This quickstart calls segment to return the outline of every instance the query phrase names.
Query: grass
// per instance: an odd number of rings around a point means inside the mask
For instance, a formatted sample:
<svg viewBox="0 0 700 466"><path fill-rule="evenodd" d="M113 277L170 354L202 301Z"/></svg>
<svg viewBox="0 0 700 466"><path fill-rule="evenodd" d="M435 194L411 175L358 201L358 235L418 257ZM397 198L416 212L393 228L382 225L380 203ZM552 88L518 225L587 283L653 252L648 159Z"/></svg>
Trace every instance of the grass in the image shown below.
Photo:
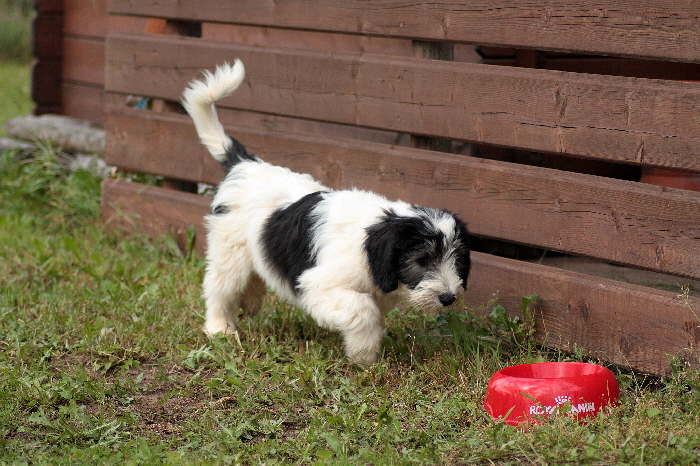
<svg viewBox="0 0 700 466"><path fill-rule="evenodd" d="M0 61L0 101L0 137L7 137L4 127L4 123L15 117L22 116L29 114L33 107L33 103L30 98L29 81L29 65L15 62L4 62Z"/></svg>
<svg viewBox="0 0 700 466"><path fill-rule="evenodd" d="M672 377L658 380L614 369L623 389L622 406L583 425L565 417L526 431L488 420L481 405L489 376L502 366L532 360L585 359L583 355L567 355L548 351L532 343L529 326L509 318L504 309L491 302L492 316L484 320L460 309L429 316L410 310L393 310L388 316L382 362L365 370L345 362L338 335L319 329L307 316L270 296L258 317L241 319L239 339L207 339L201 331L203 303L199 293L204 264L198 257L180 253L168 238L156 240L117 231L106 231L99 223L99 180L84 170L69 175L48 147L28 160L13 152L0 155L0 464L208 465L230 464L698 464L700 456L700 375L679 366Z"/></svg>
<svg viewBox="0 0 700 466"><path fill-rule="evenodd" d="M31 42L30 38L32 11L31 1L27 0L0 0L0 61L12 61L26 63L31 59Z"/></svg>
<svg viewBox="0 0 700 466"><path fill-rule="evenodd" d="M29 114L33 106L30 95L29 79L31 54L30 36L32 11L30 0L0 0L0 137L7 137L3 124L12 118Z"/></svg>

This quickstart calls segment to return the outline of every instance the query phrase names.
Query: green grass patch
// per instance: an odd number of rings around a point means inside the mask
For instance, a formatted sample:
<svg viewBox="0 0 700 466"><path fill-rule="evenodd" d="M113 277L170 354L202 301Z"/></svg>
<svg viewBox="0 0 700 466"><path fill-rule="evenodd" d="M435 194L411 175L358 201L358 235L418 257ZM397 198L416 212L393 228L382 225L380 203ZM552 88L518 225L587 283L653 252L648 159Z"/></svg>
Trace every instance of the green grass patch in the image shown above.
<svg viewBox="0 0 700 466"><path fill-rule="evenodd" d="M28 63L31 59L31 20L33 16L33 12L30 1L22 0L0 0L0 61L10 61Z"/></svg>
<svg viewBox="0 0 700 466"><path fill-rule="evenodd" d="M0 137L8 137L4 129L4 124L12 118L26 115L30 113L34 105L30 95L30 80L29 78L30 68L28 64L15 62L4 62L0 59Z"/></svg>
<svg viewBox="0 0 700 466"><path fill-rule="evenodd" d="M0 0L0 137L7 137L3 124L12 118L29 114L33 107L33 103L30 95L30 62L32 57L31 46L31 23L33 15L33 11L30 0Z"/></svg>
<svg viewBox="0 0 700 466"><path fill-rule="evenodd" d="M664 381L616 370L623 391L622 406L583 425L565 418L526 431L488 420L481 406L489 375L506 365L532 360L584 358L548 351L533 343L529 322L513 320L497 303L485 304L492 314L484 319L460 308L430 316L410 309L389 312L383 359L367 370L345 362L339 336L319 328L301 312L269 296L259 316L240 320L239 338L206 339L201 330L203 303L199 292L204 262L177 252L167 238L152 240L138 235L105 230L99 222L99 180L86 171L69 174L49 148L27 160L14 153L0 154L0 464L208 465L221 464L587 464L697 464L700 453L700 375L680 367Z"/></svg>

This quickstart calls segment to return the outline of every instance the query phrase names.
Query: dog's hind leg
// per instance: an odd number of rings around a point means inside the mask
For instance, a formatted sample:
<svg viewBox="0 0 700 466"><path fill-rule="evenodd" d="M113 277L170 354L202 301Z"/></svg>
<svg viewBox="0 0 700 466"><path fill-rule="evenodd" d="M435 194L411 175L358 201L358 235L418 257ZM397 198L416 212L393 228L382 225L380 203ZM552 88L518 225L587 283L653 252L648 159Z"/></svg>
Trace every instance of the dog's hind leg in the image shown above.
<svg viewBox="0 0 700 466"><path fill-rule="evenodd" d="M206 304L206 312L204 329L207 334L211 336L217 333L231 334L235 332L238 309L253 274L251 260L242 246L228 251L222 255L211 254L205 275L203 285Z"/></svg>
<svg viewBox="0 0 700 466"><path fill-rule="evenodd" d="M204 330L210 337L218 333L231 334L236 330L237 310L238 306L237 299L237 293L233 290L234 286L230 282L226 275L215 270L208 269L205 276L203 284L206 304L206 312Z"/></svg>
<svg viewBox="0 0 700 466"><path fill-rule="evenodd" d="M266 293L266 286L263 280L259 276L258 274L253 272L250 277L241 297L240 305L245 315L251 316L257 314L261 307L263 299Z"/></svg>

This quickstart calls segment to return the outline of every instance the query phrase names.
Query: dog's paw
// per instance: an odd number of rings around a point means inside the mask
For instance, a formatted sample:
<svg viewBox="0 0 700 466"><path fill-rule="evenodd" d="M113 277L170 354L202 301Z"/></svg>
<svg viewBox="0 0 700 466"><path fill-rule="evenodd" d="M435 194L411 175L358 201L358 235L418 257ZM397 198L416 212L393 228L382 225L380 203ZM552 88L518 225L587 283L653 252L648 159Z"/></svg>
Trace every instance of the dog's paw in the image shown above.
<svg viewBox="0 0 700 466"><path fill-rule="evenodd" d="M202 329L207 336L211 338L217 335L233 335L236 331L235 325L228 323L223 324L219 323L215 323L211 324L207 323Z"/></svg>
<svg viewBox="0 0 700 466"><path fill-rule="evenodd" d="M370 366L378 362L379 358L379 351L364 350L347 356L352 363L362 366Z"/></svg>

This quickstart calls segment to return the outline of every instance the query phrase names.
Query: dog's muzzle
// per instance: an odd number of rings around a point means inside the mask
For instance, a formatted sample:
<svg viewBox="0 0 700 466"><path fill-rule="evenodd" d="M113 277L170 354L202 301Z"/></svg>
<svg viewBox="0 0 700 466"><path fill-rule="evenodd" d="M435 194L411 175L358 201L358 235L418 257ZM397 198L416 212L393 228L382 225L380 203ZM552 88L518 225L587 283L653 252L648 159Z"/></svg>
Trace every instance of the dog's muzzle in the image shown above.
<svg viewBox="0 0 700 466"><path fill-rule="evenodd" d="M442 305L443 306L448 306L454 303L457 297L453 294L445 293L447 294L442 294L438 296L439 301Z"/></svg>

